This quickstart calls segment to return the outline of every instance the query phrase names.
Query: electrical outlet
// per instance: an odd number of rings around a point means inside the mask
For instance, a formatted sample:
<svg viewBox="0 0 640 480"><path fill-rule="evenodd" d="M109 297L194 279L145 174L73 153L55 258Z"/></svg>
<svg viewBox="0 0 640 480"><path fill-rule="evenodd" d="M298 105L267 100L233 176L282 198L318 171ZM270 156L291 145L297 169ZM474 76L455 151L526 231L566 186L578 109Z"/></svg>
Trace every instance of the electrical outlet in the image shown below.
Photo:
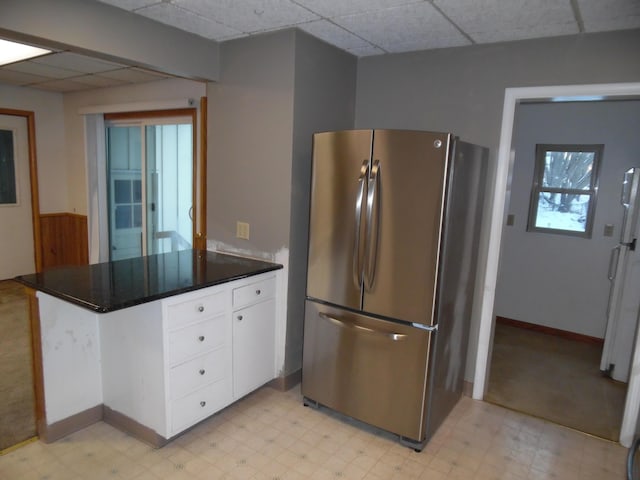
<svg viewBox="0 0 640 480"><path fill-rule="evenodd" d="M250 236L250 225L247 223L238 221L237 224L236 230L236 234L237 238L246 239L248 240Z"/></svg>
<svg viewBox="0 0 640 480"><path fill-rule="evenodd" d="M508 214L507 216L506 225L509 226L513 226L515 222L515 215L513 214Z"/></svg>

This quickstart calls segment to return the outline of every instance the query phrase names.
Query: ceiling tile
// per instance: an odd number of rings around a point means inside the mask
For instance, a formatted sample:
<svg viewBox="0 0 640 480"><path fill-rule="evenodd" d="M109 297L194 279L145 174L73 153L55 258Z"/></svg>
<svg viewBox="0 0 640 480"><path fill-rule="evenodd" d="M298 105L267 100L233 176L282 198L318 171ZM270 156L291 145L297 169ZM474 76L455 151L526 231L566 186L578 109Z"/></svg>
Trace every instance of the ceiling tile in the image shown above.
<svg viewBox="0 0 640 480"><path fill-rule="evenodd" d="M243 35L240 31L206 18L174 5L166 3L160 3L135 11L137 13L152 19L201 36L219 41Z"/></svg>
<svg viewBox="0 0 640 480"><path fill-rule="evenodd" d="M577 34L579 30L569 1L545 0L487 0L480 2L476 0L434 0L434 4L452 21L470 36L476 43L487 43L562 35Z"/></svg>
<svg viewBox="0 0 640 480"><path fill-rule="evenodd" d="M360 57L378 55L388 53L379 48L372 45L367 46L358 48L349 49L348 51L354 55Z"/></svg>
<svg viewBox="0 0 640 480"><path fill-rule="evenodd" d="M127 10L133 10L154 4L158 3L162 0L98 0L101 2Z"/></svg>
<svg viewBox="0 0 640 480"><path fill-rule="evenodd" d="M122 67L117 64L70 52L63 52L61 53L52 54L36 58L33 62L52 66L81 73L93 73L113 70Z"/></svg>
<svg viewBox="0 0 640 480"><path fill-rule="evenodd" d="M0 82L9 84L14 85L27 85L33 83L40 82L49 80L48 78L30 74L17 71L9 70L3 67L0 71Z"/></svg>
<svg viewBox="0 0 640 480"><path fill-rule="evenodd" d="M319 17L308 10L288 0L245 0L241 1L233 0L174 0L173 3L204 17L224 24L230 27L246 33L257 32L301 23L319 19Z"/></svg>
<svg viewBox="0 0 640 480"><path fill-rule="evenodd" d="M75 82L94 87L99 88L109 87L122 85L128 83L121 80L106 77L99 75L84 75L82 76L74 77L72 80Z"/></svg>
<svg viewBox="0 0 640 480"><path fill-rule="evenodd" d="M303 6L323 17L330 18L385 9L398 6L421 2L422 0L324 0L293 0L298 4Z"/></svg>
<svg viewBox="0 0 640 480"><path fill-rule="evenodd" d="M640 1L636 0L609 0L605 2L602 0L578 0L578 5L584 22L585 32L591 32L626 29L640 28Z"/></svg>
<svg viewBox="0 0 640 480"><path fill-rule="evenodd" d="M32 61L25 61L7 65L6 69L40 76L52 79L63 79L78 75L77 72L59 68L49 65L36 63Z"/></svg>
<svg viewBox="0 0 640 480"><path fill-rule="evenodd" d="M420 3L360 14L334 18L335 23L365 39L387 51L398 51L399 45L406 45L409 49L413 45L424 47L431 44L436 48L466 45L470 43L458 30L429 3Z"/></svg>
<svg viewBox="0 0 640 480"><path fill-rule="evenodd" d="M31 87L39 89L58 92L62 93L67 92L71 92L85 90L93 88L92 86L79 83L73 81L73 80L64 79L62 80L57 80L31 85Z"/></svg>
<svg viewBox="0 0 640 480"><path fill-rule="evenodd" d="M101 73L100 75L104 77L122 81L122 82L133 83L140 83L159 80L168 77L163 75L149 72L134 68L122 68L120 69Z"/></svg>
<svg viewBox="0 0 640 480"><path fill-rule="evenodd" d="M350 32L326 20L321 20L299 25L299 28L316 37L345 50L366 47L371 45L369 43Z"/></svg>

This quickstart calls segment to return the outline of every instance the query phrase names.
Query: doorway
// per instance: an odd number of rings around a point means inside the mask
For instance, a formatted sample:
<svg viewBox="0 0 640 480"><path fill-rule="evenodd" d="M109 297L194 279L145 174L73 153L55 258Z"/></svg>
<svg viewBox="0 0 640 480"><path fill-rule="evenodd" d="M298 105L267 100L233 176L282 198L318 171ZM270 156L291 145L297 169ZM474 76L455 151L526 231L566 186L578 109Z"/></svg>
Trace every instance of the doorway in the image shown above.
<svg viewBox="0 0 640 480"><path fill-rule="evenodd" d="M14 276L41 270L39 206L35 144L35 117L33 112L9 109L0 109L0 180L0 223L3 227L2 251L13 253L3 255L0 265L0 330L2 334L0 341L0 452L36 437L36 400L33 384L33 371L28 299L23 286L10 279Z"/></svg>
<svg viewBox="0 0 640 480"><path fill-rule="evenodd" d="M473 390L473 398L483 399L486 391L489 360L493 343L495 286L498 274L498 265L506 201L509 194L509 175L512 158L512 138L516 105L523 101L547 101L559 97L576 99L580 97L616 99L640 98L640 83L624 84L582 85L547 87L510 88L505 90L505 96L501 132L489 226L486 265L480 287L482 294L479 303L480 320ZM629 385L625 401L625 407L619 440L622 445L627 447L631 445L635 433L640 405L640 377L637 365L640 365L640 348L635 348Z"/></svg>
<svg viewBox="0 0 640 480"><path fill-rule="evenodd" d="M105 117L107 157L107 197L109 224L109 246L110 260L115 260L187 249L194 245L194 229L193 214L195 177L194 172L194 126L192 116L165 116L134 118L128 115L124 119L110 115Z"/></svg>

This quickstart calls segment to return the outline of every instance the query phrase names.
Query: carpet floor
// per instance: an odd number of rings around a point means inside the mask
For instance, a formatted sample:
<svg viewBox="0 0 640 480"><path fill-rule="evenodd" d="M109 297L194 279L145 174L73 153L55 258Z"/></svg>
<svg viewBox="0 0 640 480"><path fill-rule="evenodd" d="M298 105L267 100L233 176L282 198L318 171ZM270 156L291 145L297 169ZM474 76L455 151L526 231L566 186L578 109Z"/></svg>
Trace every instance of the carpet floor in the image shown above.
<svg viewBox="0 0 640 480"><path fill-rule="evenodd" d="M602 347L595 345L497 323L496 327L488 390L485 400L524 413L606 439L618 441L626 393L627 385L603 376L598 368Z"/></svg>
<svg viewBox="0 0 640 480"><path fill-rule="evenodd" d="M28 305L28 300L22 285L11 280L0 281L0 451L36 436L35 419L35 403L33 385L33 378Z"/></svg>

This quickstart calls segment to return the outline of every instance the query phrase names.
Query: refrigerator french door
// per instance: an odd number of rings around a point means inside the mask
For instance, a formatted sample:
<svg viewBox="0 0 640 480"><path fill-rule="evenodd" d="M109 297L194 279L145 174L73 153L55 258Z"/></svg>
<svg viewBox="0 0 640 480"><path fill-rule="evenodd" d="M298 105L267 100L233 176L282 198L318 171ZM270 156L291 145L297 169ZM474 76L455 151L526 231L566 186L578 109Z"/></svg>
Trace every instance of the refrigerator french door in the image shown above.
<svg viewBox="0 0 640 480"><path fill-rule="evenodd" d="M631 358L636 331L640 306L640 300L637 293L640 282L640 260L636 252L636 241L640 208L640 168L631 168L624 174L621 192L621 204L624 210L624 214L619 243L611 251L608 277L611 282L604 344L601 359L600 369L617 381L628 382Z"/></svg>
<svg viewBox="0 0 640 480"><path fill-rule="evenodd" d="M392 130L355 130L314 134L302 391L307 403L318 403L399 435L409 445L420 450L458 398L462 385L475 267L475 250L478 234L486 149L457 141L451 134Z"/></svg>

